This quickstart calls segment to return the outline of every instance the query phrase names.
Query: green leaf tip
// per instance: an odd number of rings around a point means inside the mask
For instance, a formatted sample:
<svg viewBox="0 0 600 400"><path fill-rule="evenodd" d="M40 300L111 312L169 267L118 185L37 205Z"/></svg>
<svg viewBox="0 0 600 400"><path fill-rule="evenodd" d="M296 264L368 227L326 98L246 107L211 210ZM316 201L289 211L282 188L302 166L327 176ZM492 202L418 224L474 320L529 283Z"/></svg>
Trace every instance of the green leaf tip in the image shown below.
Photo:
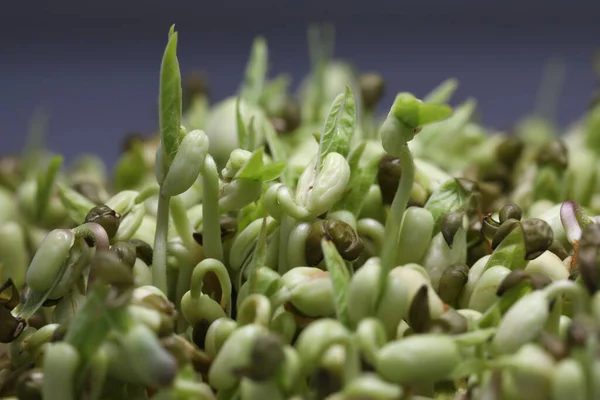
<svg viewBox="0 0 600 400"><path fill-rule="evenodd" d="M170 28L168 37L170 40L171 36L175 33L175 24L173 24Z"/></svg>
<svg viewBox="0 0 600 400"><path fill-rule="evenodd" d="M428 94L423 98L424 103L439 104L443 104L449 101L458 87L459 83L458 79L454 78L449 78L444 81L435 88Z"/></svg>
<svg viewBox="0 0 600 400"><path fill-rule="evenodd" d="M163 56L161 67L160 76L159 115L160 134L162 146L168 165L172 161L179 145L180 138L182 99L181 75L177 55L177 51L178 33L174 31L174 24Z"/></svg>
<svg viewBox="0 0 600 400"><path fill-rule="evenodd" d="M254 104L258 104L265 85L268 71L268 49L266 40L263 36L259 36L254 39L251 50L251 53L246 67L244 79L241 90L241 97L250 103Z"/></svg>
<svg viewBox="0 0 600 400"><path fill-rule="evenodd" d="M319 139L320 144L319 153L319 161L318 168L320 169L323 161L327 155L332 152L336 152L345 157L349 155L351 141L354 133L356 120L356 102L354 94L350 86L347 85L344 93L340 93L334 100L325 121L322 134Z"/></svg>

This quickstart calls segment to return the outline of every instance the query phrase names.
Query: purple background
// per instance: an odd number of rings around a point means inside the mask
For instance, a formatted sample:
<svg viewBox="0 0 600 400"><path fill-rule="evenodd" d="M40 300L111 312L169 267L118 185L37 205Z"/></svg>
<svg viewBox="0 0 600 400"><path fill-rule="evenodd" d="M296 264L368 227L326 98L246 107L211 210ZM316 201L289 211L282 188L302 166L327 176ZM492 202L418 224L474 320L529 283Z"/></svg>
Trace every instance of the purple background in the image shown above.
<svg viewBox="0 0 600 400"><path fill-rule="evenodd" d="M445 0L412 2L381 0L285 1L281 0L203 1L108 0L91 2L51 1L5 2L0 13L0 154L19 151L23 144L29 119L36 108L42 107L50 113L47 137L48 147L71 158L79 152L95 152L111 163L117 158L123 132L130 130L154 130L159 67L170 24L175 23L180 34L179 57L183 73L200 68L208 72L216 99L221 99L233 93L238 87L254 35L263 34L268 40L272 73L290 71L297 84L309 68L305 29L310 22L330 21L336 24L336 56L353 60L360 69L381 71L388 82L387 108L395 92L408 90L420 96L448 77L456 77L462 82L454 102L473 96L478 99L485 123L496 128L507 128L525 113L532 111L544 64L552 57L560 57L566 63L566 79L557 114L558 122L563 125L580 115L597 85L591 64L593 51L600 46L600 2L596 1L508 0L501 2Z"/></svg>

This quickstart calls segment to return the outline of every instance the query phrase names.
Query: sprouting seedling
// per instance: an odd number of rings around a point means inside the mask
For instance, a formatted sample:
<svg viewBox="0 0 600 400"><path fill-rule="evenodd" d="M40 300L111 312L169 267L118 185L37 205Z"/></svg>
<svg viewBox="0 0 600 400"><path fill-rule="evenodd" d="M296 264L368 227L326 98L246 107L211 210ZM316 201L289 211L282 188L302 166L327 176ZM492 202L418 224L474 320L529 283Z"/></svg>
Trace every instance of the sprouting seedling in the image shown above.
<svg viewBox="0 0 600 400"><path fill-rule="evenodd" d="M170 197L180 195L191 187L204 167L205 159L210 160L208 154L208 139L205 133L199 130L188 132L181 125L182 99L181 76L176 52L178 36L172 25L169 34L169 39L163 57L160 75L159 109L160 123L160 143L156 155L156 176L160 189L157 211L155 240L154 247L155 251L153 263L153 282L165 294L167 290L167 251L166 246L169 223L169 209Z"/></svg>
<svg viewBox="0 0 600 400"><path fill-rule="evenodd" d="M164 154L167 170L177 151L181 140L180 128L182 104L182 97L181 76L176 51L177 51L178 33L174 31L175 25L172 25L169 32L169 39L163 57L160 74L159 118L161 145Z"/></svg>
<svg viewBox="0 0 600 400"><path fill-rule="evenodd" d="M420 130L423 125L443 120L451 116L452 110L450 106L424 103L409 93L398 93L386 119L380 129L382 144L385 151L393 156L400 158L402 174L396 194L392 203L390 213L386 221L385 232L386 240L383 247L381 257L382 273L380 274L379 293L382 293L389 272L393 268L396 255L396 249L399 238L399 233L403 215L412 189L415 171L414 161L408 144Z"/></svg>
<svg viewBox="0 0 600 400"><path fill-rule="evenodd" d="M247 65L244 78L240 92L240 97L252 104L258 104L265 85L268 69L268 49L266 41L263 37L257 37L253 43L250 58Z"/></svg>

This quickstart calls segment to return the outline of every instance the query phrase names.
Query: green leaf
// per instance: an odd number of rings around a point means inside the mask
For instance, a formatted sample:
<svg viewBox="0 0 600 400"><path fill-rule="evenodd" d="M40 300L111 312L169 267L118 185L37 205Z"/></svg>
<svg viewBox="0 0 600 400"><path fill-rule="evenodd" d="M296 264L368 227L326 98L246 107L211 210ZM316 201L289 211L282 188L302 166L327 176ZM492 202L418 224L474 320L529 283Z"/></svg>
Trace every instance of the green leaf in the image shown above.
<svg viewBox="0 0 600 400"><path fill-rule="evenodd" d="M264 154L264 147L260 147L260 148L254 151L251 156L241 169L235 174L235 179L243 179L260 180L264 164L263 160Z"/></svg>
<svg viewBox="0 0 600 400"><path fill-rule="evenodd" d="M440 221L443 215L449 212L458 211L464 206L468 199L470 194L467 190L464 189L457 179L451 179L443 184L435 191L432 194L425 205L424 208L431 212L435 222L434 234L439 232Z"/></svg>
<svg viewBox="0 0 600 400"><path fill-rule="evenodd" d="M425 96L423 100L425 103L436 104L443 104L448 102L460 84L456 78L450 78L441 83L441 84L432 90L429 94Z"/></svg>
<svg viewBox="0 0 600 400"><path fill-rule="evenodd" d="M182 104L182 91L180 70L176 52L177 52L178 33L174 32L169 34L169 40L164 53L161 67L160 76L159 115L159 123L162 146L168 165L171 163L178 149L180 139L180 135Z"/></svg>
<svg viewBox="0 0 600 400"><path fill-rule="evenodd" d="M525 244L523 235L523 231L518 225L507 235L493 252L486 265L482 273L493 266L500 265L512 270L525 268L528 262L525 258Z"/></svg>
<svg viewBox="0 0 600 400"><path fill-rule="evenodd" d="M75 223L79 224L83 223L88 212L97 205L95 204L85 197L69 187L62 185L58 185L58 191L59 197L69 216Z"/></svg>
<svg viewBox="0 0 600 400"><path fill-rule="evenodd" d="M322 250L324 255L324 259L333 285L334 299L337 319L347 327L350 327L350 322L348 312L348 302L347 300L348 290L350 283L350 275L345 262L341 257L333 243L324 238L321 243Z"/></svg>
<svg viewBox="0 0 600 400"><path fill-rule="evenodd" d="M446 105L423 103L410 93L406 92L402 92L397 95L390 112L391 115L398 119L409 128L414 129L430 123L442 121L452 115L452 108Z"/></svg>
<svg viewBox="0 0 600 400"><path fill-rule="evenodd" d="M352 138L354 132L356 115L356 105L354 95L349 85L347 86L345 92L337 96L334 100L325 121L323 132L320 138L318 169L320 169L325 158L329 153L336 152L347 158L349 151Z"/></svg>
<svg viewBox="0 0 600 400"><path fill-rule="evenodd" d="M169 39L172 37L175 32L175 24L173 24L170 28L168 36L168 40Z"/></svg>
<svg viewBox="0 0 600 400"><path fill-rule="evenodd" d="M347 159L351 169L351 172L346 195L334 206L333 210L346 210L355 215L359 214L363 206L365 200L365 196L369 188L375 181L378 172L379 158L375 157L367 163L366 167L362 167L358 164L363 153L367 142L363 142L352 151Z"/></svg>
<svg viewBox="0 0 600 400"><path fill-rule="evenodd" d="M248 149L247 142L247 136L246 127L243 120L240 109L241 97L238 97L236 101L236 119L237 135L239 147L242 149Z"/></svg>
<svg viewBox="0 0 600 400"><path fill-rule="evenodd" d="M247 65L244 79L241 90L241 97L245 100L252 104L258 104L264 87L268 68L268 50L266 40L261 37L257 37L253 43L250 58Z"/></svg>
<svg viewBox="0 0 600 400"><path fill-rule="evenodd" d="M38 174L37 179L36 208L37 218L41 218L44 215L50 200L50 198L56 177L58 171L63 161L63 156L57 155L51 159L45 171L42 171Z"/></svg>
<svg viewBox="0 0 600 400"><path fill-rule="evenodd" d="M418 126L422 126L427 124L441 121L446 119L451 116L453 111L451 107L447 105L432 104L426 103L422 103L419 108L418 119Z"/></svg>
<svg viewBox="0 0 600 400"><path fill-rule="evenodd" d="M282 162L278 162L265 165L262 171L261 180L263 182L267 182L275 179L279 177L279 176L284 170L286 166L284 161L280 161Z"/></svg>

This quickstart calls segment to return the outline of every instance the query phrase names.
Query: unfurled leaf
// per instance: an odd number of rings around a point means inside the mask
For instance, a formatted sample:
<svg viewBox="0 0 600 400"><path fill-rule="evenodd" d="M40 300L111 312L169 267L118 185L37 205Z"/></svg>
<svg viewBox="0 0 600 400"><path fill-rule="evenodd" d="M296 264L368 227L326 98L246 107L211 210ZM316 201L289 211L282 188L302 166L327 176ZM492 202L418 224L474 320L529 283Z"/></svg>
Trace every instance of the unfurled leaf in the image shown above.
<svg viewBox="0 0 600 400"><path fill-rule="evenodd" d="M433 215L435 222L435 232L439 231L441 220L444 214L451 212L458 211L465 205L471 195L463 186L459 180L453 179L444 183L435 191L431 195L424 207Z"/></svg>
<svg viewBox="0 0 600 400"><path fill-rule="evenodd" d="M260 180L264 164L263 160L264 154L264 148L260 146L260 148L254 151L251 156L241 169L235 174L235 179L243 179Z"/></svg>
<svg viewBox="0 0 600 400"><path fill-rule="evenodd" d="M273 180L279 177L285 168L285 162L281 161L283 162L278 162L270 164L265 165L262 171L261 181L266 182Z"/></svg>
<svg viewBox="0 0 600 400"><path fill-rule="evenodd" d="M322 134L320 138L318 169L320 169L325 158L329 153L336 152L347 158L349 151L352 138L354 131L356 115L356 105L354 95L350 87L347 85L345 93L338 95L333 102L326 118Z"/></svg>

